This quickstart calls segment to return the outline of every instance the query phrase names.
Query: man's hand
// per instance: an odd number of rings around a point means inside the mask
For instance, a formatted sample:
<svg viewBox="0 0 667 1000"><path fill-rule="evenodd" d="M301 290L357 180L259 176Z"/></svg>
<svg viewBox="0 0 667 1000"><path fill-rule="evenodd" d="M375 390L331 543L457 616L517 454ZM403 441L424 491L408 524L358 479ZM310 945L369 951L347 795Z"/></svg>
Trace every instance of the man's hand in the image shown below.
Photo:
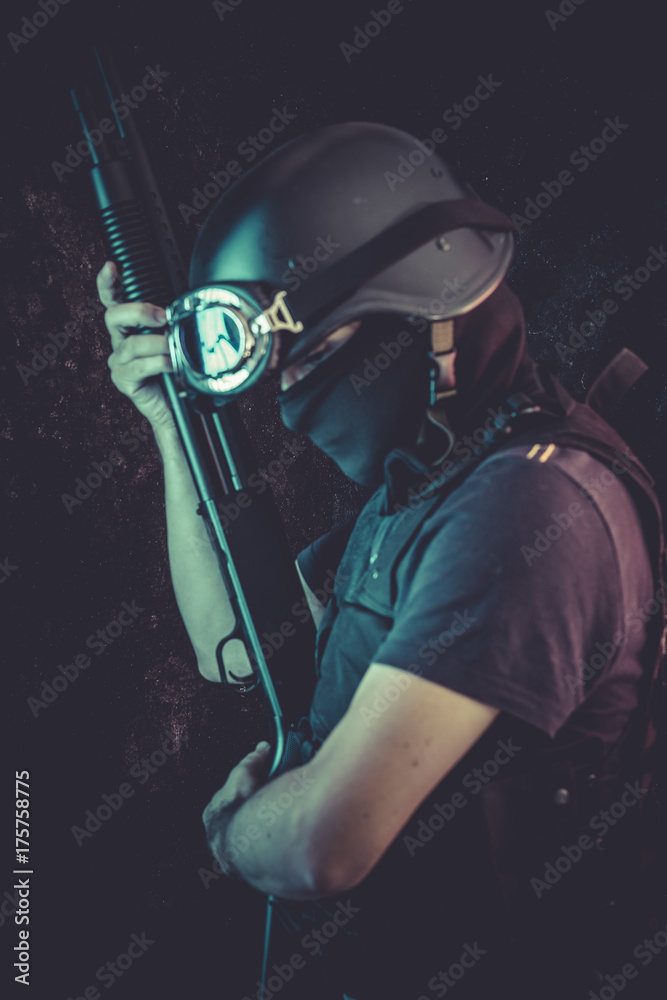
<svg viewBox="0 0 667 1000"><path fill-rule="evenodd" d="M227 634L235 620L221 572L217 554L211 543L204 518L197 513L200 499L196 490L173 416L157 376L173 370L165 333L136 334L137 327L159 328L165 326L165 310L148 303L122 303L118 269L114 263L107 262L98 275L97 284L100 300L107 308L105 319L113 350L108 360L113 383L151 423L163 463L169 558L175 596L196 656L201 675L212 681L220 681L216 650L221 635Z"/></svg>
<svg viewBox="0 0 667 1000"><path fill-rule="evenodd" d="M258 744L255 750L246 755L231 771L224 785L215 794L207 806L202 816L210 848L225 873L233 874L232 867L224 858L226 828L238 808L260 788L265 784L271 760L270 745L263 741Z"/></svg>
<svg viewBox="0 0 667 1000"><path fill-rule="evenodd" d="M160 385L155 376L173 371L168 348L166 334L133 334L131 330L141 327L163 327L166 319L165 309L148 303L123 303L120 291L120 281L117 266L108 260L97 276L97 285L100 301L106 306L105 323L110 334L113 351L108 360L111 371L111 380L122 393L130 398L139 411L148 419L154 428L173 423L173 418Z"/></svg>
<svg viewBox="0 0 667 1000"><path fill-rule="evenodd" d="M208 836L218 837L216 858L227 874L237 874L260 891L289 899L315 899L348 891L368 875L427 796L478 741L499 714L498 710L426 679L386 664L373 663L365 674L343 718L336 725L312 760L302 768L285 772L261 788L256 773L257 758L246 757L219 794L222 806ZM401 695L390 701L387 693L393 686ZM374 708L383 697L387 706L380 714ZM225 862L231 856L237 868Z"/></svg>

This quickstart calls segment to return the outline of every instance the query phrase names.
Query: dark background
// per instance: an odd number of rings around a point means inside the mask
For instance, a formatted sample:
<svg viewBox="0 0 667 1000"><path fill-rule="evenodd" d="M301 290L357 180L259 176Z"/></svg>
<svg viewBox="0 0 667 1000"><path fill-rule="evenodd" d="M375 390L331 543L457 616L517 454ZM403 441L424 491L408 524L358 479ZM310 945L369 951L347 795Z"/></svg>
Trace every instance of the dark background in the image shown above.
<svg viewBox="0 0 667 1000"><path fill-rule="evenodd" d="M663 502L667 491L664 457L667 410L665 268L623 302L612 286L639 267L665 236L663 54L660 5L586 0L552 30L543 3L405 1L403 11L348 64L340 49L383 3L319 3L245 0L221 20L210 2L88 2L71 0L15 54L7 37L40 9L36 0L2 5L0 55L4 84L0 201L3 501L0 558L15 567L2 584L4 675L11 686L3 763L3 834L11 831L13 770L31 771L32 896L32 997L65 1000L83 995L99 968L125 950L133 932L156 942L113 986L112 1000L149 996L239 999L256 995L262 932L262 897L221 877L205 887L198 870L211 867L200 821L201 810L233 764L266 734L257 706L230 697L201 679L174 601L167 566L160 463L152 440L138 441L130 429L142 419L108 381L109 343L100 313L79 323L80 332L35 376L19 373L95 292L95 276L105 258L85 162L59 180L51 165L83 137L67 97L94 42L105 40L116 54L128 89L140 82L149 64L169 74L133 113L149 150L186 259L207 210L186 223L177 209L233 157L245 137L268 125L274 105L296 115L285 136L344 120L382 121L424 137L440 126L450 135L442 152L462 168L477 192L507 213L518 212L565 168L576 180L522 232L509 281L524 302L532 354L554 364L567 388L579 397L616 350L627 344L651 366L617 411L617 425L656 477ZM309 448L274 485L294 553L358 506L361 495ZM114 620L124 600L145 609L88 669L35 718L27 702L85 647L87 637ZM284 437L268 387L243 406L262 463L274 458ZM126 781L136 793L79 848L70 829ZM570 166L570 153L600 134L607 116L630 126L583 174ZM68 512L62 497L116 448L125 459L91 496ZM479 74L502 84L456 132L441 120L445 110L474 92ZM609 297L620 303L618 313L567 357L556 347ZM142 786L129 772L139 759L157 750L168 736L180 747ZM2 855L0 894L12 886L12 845ZM0 933L9 953L19 930L5 917ZM11 960L0 968L3 981L14 987ZM626 996L639 996L638 984L628 984Z"/></svg>

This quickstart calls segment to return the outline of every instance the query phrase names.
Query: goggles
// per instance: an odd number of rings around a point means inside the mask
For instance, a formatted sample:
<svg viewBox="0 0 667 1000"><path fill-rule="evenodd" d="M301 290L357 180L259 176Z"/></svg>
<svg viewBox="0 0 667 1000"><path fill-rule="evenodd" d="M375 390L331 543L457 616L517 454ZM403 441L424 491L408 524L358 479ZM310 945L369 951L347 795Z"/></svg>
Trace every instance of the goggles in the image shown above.
<svg viewBox="0 0 667 1000"><path fill-rule="evenodd" d="M334 329L363 315L388 309L413 315L409 297L402 300L381 295L373 286L373 280L433 239L441 250L449 247L442 234L458 229L486 230L486 248L480 271L479 250L473 252L464 267L477 277L465 301L430 306L419 305L417 312L432 320L446 319L472 308L492 291L505 274L513 248L512 223L505 215L475 199L455 199L423 206L306 280L286 298L288 293L257 282L215 282L181 295L167 310L169 350L180 394L214 396L217 405L253 386L268 367L277 333L290 333L290 337L281 337L279 368L301 360Z"/></svg>
<svg viewBox="0 0 667 1000"><path fill-rule="evenodd" d="M189 395L201 393L219 398L222 402L253 386L266 370L273 351L275 334L280 331L288 331L295 335L303 331L303 324L294 320L285 301L286 291L276 292L270 305L266 306L267 296L258 288L251 290L238 283L206 285L185 294L167 308L168 342L175 377L181 394Z"/></svg>

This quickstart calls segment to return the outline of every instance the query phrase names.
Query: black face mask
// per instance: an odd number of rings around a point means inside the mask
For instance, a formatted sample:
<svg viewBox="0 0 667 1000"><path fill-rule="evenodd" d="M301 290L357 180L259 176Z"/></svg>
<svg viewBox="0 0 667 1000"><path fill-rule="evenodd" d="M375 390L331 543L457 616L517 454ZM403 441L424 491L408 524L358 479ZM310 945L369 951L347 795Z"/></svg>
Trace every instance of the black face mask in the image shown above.
<svg viewBox="0 0 667 1000"><path fill-rule="evenodd" d="M429 402L430 372L430 339L426 330L410 330L404 320L385 315L366 318L351 339L300 381L277 395L284 424L293 431L307 434L313 442L333 459L347 476L364 486L375 488L382 483L385 457L395 448L414 449ZM410 341L403 346L396 340L401 331L407 331L400 340Z"/></svg>

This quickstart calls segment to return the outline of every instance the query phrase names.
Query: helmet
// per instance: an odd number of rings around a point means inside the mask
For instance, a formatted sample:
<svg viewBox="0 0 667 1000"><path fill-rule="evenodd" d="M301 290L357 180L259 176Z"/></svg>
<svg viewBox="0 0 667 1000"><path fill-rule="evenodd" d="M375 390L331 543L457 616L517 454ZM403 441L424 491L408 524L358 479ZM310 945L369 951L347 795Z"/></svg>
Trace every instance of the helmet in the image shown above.
<svg viewBox="0 0 667 1000"><path fill-rule="evenodd" d="M497 288L508 270L514 247L513 225L506 216L482 202L439 157L431 143L423 143L401 130L380 124L355 122L329 126L289 141L248 172L218 201L198 235L191 262L190 287L217 286L258 295L260 313L273 299L275 320L276 293L281 299L281 327L292 331L281 359L285 365L298 360L336 328L368 314L389 313L441 321L471 311Z"/></svg>

